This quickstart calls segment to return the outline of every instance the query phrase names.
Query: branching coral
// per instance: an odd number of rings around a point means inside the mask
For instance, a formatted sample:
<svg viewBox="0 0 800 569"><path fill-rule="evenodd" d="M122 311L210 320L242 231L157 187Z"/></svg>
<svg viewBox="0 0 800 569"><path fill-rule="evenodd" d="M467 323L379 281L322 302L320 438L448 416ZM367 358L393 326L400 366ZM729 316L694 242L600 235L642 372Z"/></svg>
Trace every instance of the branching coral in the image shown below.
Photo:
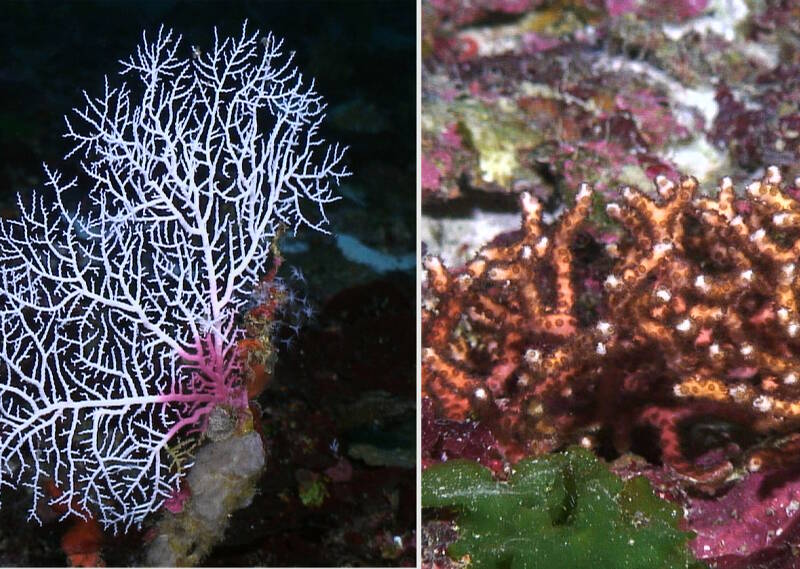
<svg viewBox="0 0 800 569"><path fill-rule="evenodd" d="M0 224L0 488L26 486L33 490L29 517L39 519L39 505L45 498L40 488L48 478L63 492L49 504L66 506L68 514L84 517L88 511L113 531L138 526L176 492L187 465L176 460L182 436L203 432L216 406L246 407L241 356L252 366L254 351L239 343L245 335L238 318L254 297L274 286L274 274L259 280L281 227L325 229L325 205L337 200L336 186L349 173L343 162L345 149L318 137L326 104L284 53L280 39L248 31L245 23L238 38L219 38L207 52L181 55L180 38L163 28L121 65L130 82L114 88L108 80L100 97L85 96L86 106L67 121L67 136L74 144L69 156L80 155L81 175L70 182L46 167L49 191L18 199L21 214ZM251 313L247 327L260 343L262 370L270 371L269 318L275 313L267 298L260 315ZM71 208L70 195L79 184L87 188L80 208Z"/></svg>
<svg viewBox="0 0 800 569"><path fill-rule="evenodd" d="M546 451L576 439L586 445L596 444L595 432L605 433L619 452L630 448L633 430L656 427L664 461L695 487L714 491L735 468L728 453L710 462L689 455L681 443L681 430L697 418L710 417L745 425L758 434L786 432L800 423L800 271L794 264L800 256L800 202L784 187L777 167L770 167L762 180L751 183L738 197L730 179L722 180L716 197L699 196L697 180L688 176L677 184L663 177L655 178L656 197L632 188L623 188L620 202L607 205L607 214L623 228L619 241L606 247L605 289L591 312L581 308L582 282L576 276L575 244L593 201L592 190L584 184L571 207L552 228L543 225L540 204L526 194L522 199L523 221L519 234L486 245L464 269L448 270L436 257L426 258L427 282L423 319L423 386L448 418L460 419L473 414L491 423L510 455ZM756 469L760 462L754 458L749 466Z"/></svg>

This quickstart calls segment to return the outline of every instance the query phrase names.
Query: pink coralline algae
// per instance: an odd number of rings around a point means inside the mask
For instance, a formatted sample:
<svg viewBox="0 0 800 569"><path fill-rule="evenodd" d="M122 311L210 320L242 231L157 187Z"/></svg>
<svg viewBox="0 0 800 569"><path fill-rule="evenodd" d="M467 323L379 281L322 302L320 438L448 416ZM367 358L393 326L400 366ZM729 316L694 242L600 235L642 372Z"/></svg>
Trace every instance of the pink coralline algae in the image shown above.
<svg viewBox="0 0 800 569"><path fill-rule="evenodd" d="M180 513L183 510L186 503L191 497L191 490L186 482L182 482L177 490L173 492L173 494L165 500L164 507L170 512L174 514Z"/></svg>
<svg viewBox="0 0 800 569"><path fill-rule="evenodd" d="M439 188L441 176L439 170L435 164L424 155L421 155L421 184L423 190L435 190Z"/></svg>
<svg viewBox="0 0 800 569"><path fill-rule="evenodd" d="M422 398L422 467L425 468L432 464L460 458L472 460L490 468L496 473L504 472L505 464L498 443L487 426L475 421L466 421L462 422L435 418L434 413L434 402L429 398Z"/></svg>
<svg viewBox="0 0 800 569"><path fill-rule="evenodd" d="M800 472L795 464L782 464L777 452L769 451L770 465L763 461L768 457L753 453L753 468L764 462L763 469L741 474L714 497L688 493L670 468L650 465L643 461L623 457L612 465L613 470L624 479L645 475L659 496L682 506L685 513L684 525L696 535L689 543L696 557L704 561L713 569L752 569L756 568L791 569L797 567L796 550L800 535ZM782 444L782 451L789 453L796 452L798 440L795 436Z"/></svg>
<svg viewBox="0 0 800 569"><path fill-rule="evenodd" d="M744 168L753 168L766 161L785 167L794 167L800 148L798 133L800 126L800 114L797 110L800 98L797 93L800 88L800 62L792 64L784 63L755 77L750 94L745 94L722 81L716 89L716 99L719 109L711 131L712 140L721 147L728 148L734 160Z"/></svg>
<svg viewBox="0 0 800 569"><path fill-rule="evenodd" d="M500 14L520 14L541 3L541 0L470 0L466 2L462 0L431 0L430 4L436 11L439 17L447 21L451 21L455 26L465 26L488 16Z"/></svg>
<svg viewBox="0 0 800 569"><path fill-rule="evenodd" d="M641 137L644 143L659 146L685 139L688 134L688 129L676 121L669 109L669 103L667 97L650 89L642 89L635 91L618 93L615 99L616 110L629 112L636 122Z"/></svg>
<svg viewBox="0 0 800 569"><path fill-rule="evenodd" d="M616 17L626 13L634 12L636 8L636 0L605 0L604 4L609 16Z"/></svg>
<svg viewBox="0 0 800 569"><path fill-rule="evenodd" d="M735 485L723 496L717 499L691 498L688 506L687 525L697 534L691 545L698 559L725 559L724 567L747 566L742 562L754 554L763 554L767 548L779 549L786 548L800 537L797 512L800 508L800 481L796 475L786 480L768 473L753 473Z"/></svg>
<svg viewBox="0 0 800 569"><path fill-rule="evenodd" d="M697 16L703 13L708 5L708 0L661 0L653 1L631 0L605 0L604 4L609 15L613 17L623 15L627 13L635 13L643 17L683 21Z"/></svg>

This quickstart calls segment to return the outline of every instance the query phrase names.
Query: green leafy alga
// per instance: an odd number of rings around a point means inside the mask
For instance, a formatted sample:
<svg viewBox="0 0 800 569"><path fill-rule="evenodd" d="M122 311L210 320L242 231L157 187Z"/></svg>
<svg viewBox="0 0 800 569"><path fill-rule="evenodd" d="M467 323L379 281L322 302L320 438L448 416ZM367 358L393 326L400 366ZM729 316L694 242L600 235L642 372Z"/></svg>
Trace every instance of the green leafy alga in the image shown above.
<svg viewBox="0 0 800 569"><path fill-rule="evenodd" d="M681 511L678 507L655 496L645 478L639 477L626 481L621 480L590 452L577 448L535 459L526 459L517 464L507 482L496 481L491 471L474 462L456 460L430 467L423 474L422 507L456 510L459 539L448 548L448 554L455 559L469 558L471 568L534 569L684 569L702 567L693 557L686 544L693 534L680 530Z"/></svg>

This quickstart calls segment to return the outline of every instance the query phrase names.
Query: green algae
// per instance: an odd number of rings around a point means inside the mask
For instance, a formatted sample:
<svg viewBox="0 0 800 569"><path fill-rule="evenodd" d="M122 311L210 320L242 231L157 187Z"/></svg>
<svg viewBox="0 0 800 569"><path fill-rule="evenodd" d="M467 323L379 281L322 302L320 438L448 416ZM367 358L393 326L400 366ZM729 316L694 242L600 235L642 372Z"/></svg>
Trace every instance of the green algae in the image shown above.
<svg viewBox="0 0 800 569"><path fill-rule="evenodd" d="M457 460L430 467L423 473L422 502L424 508L455 510L459 539L448 547L448 554L455 559L468 559L471 568L578 569L604 567L619 569L695 569L703 566L694 559L686 544L693 534L679 528L682 516L680 508L657 497L644 477L624 481L608 470L605 464L585 449L576 449L535 459L526 459L517 464L507 482L496 481L490 470L473 462Z"/></svg>

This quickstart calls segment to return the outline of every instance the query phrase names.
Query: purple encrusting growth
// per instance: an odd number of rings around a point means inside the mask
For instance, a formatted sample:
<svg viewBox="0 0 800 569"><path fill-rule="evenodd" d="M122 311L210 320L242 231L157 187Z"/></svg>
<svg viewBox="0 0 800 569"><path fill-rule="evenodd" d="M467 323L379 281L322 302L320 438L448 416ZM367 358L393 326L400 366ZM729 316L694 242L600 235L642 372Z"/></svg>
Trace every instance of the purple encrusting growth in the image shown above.
<svg viewBox="0 0 800 569"><path fill-rule="evenodd" d="M800 480L790 479L777 484L770 484L771 475L759 472L751 474L744 480L733 486L724 496L715 499L689 498L687 525L698 535L689 543L698 559L727 559L721 566L738 566L734 562L770 548L784 548L796 538L797 515L800 505Z"/></svg>
<svg viewBox="0 0 800 569"><path fill-rule="evenodd" d="M646 476L658 496L681 505L685 513L685 527L696 535L689 543L694 555L714 569L748 569L761 566L780 568L796 566L795 544L800 533L797 513L800 509L800 485L796 465L744 473L714 496L688 492L672 468L650 465L641 459L624 456L611 465L614 472L626 480L636 476ZM751 458L751 468L756 468L765 461Z"/></svg>
<svg viewBox="0 0 800 569"><path fill-rule="evenodd" d="M51 478L63 493L51 501L65 506L67 514L92 515L114 531L136 526L174 494L191 461L176 435L201 431L209 414L217 405L246 406L246 394L241 385L237 344L243 333L236 320L257 287L280 227L325 229L325 205L337 199L335 188L348 171L342 164L345 149L318 137L326 104L283 52L281 40L247 31L245 23L238 38L216 38L209 51L183 49L178 36L162 28L152 42L145 37L133 56L120 63L131 84L114 87L108 79L100 97L85 95L86 105L67 121L67 136L75 145L66 158L80 154L82 177L65 183L56 171L46 168L49 191L18 199L21 217L0 222L0 466L0 486L32 488L31 518L36 518L44 479ZM67 207L66 192L80 185L86 195L79 209Z"/></svg>

